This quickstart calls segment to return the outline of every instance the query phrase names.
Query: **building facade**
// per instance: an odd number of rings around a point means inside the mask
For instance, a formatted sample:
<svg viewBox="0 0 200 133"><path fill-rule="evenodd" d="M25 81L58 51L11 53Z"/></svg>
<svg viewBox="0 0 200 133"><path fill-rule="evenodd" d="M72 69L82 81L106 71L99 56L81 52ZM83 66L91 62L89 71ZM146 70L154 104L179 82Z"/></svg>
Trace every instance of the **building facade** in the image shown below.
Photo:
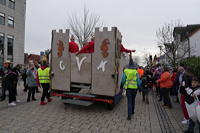
<svg viewBox="0 0 200 133"><path fill-rule="evenodd" d="M177 52L178 56L182 57L183 56L184 58L194 56L200 56L200 24L192 24L194 25L189 25L182 27L175 27L174 30L174 42L176 43L180 43L180 47Z"/></svg>
<svg viewBox="0 0 200 133"><path fill-rule="evenodd" d="M9 60L13 62L13 65L20 64L24 64L24 52L25 32L25 24L26 4L26 0L0 0L0 66L2 66L2 65L5 60Z"/></svg>
<svg viewBox="0 0 200 133"><path fill-rule="evenodd" d="M191 51L190 55L193 56L198 56L196 57L200 56L200 28L199 28L188 37L189 39L188 38L189 45L191 49Z"/></svg>

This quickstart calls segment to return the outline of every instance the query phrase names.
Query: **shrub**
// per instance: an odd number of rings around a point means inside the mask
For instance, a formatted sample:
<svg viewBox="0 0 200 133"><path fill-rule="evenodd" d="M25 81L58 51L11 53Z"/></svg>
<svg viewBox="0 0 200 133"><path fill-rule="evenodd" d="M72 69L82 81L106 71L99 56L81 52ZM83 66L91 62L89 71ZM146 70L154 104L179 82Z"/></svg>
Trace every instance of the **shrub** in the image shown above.
<svg viewBox="0 0 200 133"><path fill-rule="evenodd" d="M191 58L186 58L182 60L181 60L180 64L182 64L186 67L191 68L194 75L200 80L200 57L189 57Z"/></svg>

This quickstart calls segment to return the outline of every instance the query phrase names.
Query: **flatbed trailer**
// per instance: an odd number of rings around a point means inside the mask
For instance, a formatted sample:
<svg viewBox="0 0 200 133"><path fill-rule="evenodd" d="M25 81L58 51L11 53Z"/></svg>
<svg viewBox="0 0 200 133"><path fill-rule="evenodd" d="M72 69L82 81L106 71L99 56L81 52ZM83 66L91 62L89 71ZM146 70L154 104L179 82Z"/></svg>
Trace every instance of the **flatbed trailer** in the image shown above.
<svg viewBox="0 0 200 133"><path fill-rule="evenodd" d="M62 97L63 102L73 104L88 106L92 105L95 102L103 102L110 110L119 102L122 97L122 93L123 91L120 87L120 82L125 64L127 63L127 56L123 53L120 52L120 43L122 38L121 34L115 26L109 32L107 27L104 27L102 32L97 27L95 30L95 49L94 53L90 54L83 54L77 55L69 52L68 48L69 38L69 30L56 32L55 30L52 31L51 62L51 71L52 75L51 84L52 92L50 93L54 96L58 96Z"/></svg>

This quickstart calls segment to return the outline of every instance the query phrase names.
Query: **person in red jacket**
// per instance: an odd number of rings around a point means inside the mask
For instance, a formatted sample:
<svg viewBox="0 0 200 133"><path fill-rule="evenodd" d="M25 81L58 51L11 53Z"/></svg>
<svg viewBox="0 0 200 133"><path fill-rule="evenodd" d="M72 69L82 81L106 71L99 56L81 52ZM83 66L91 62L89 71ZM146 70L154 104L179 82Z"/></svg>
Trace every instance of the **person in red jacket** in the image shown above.
<svg viewBox="0 0 200 133"><path fill-rule="evenodd" d="M159 79L155 82L160 83L160 88L161 94L164 98L164 106L166 106L170 108L172 108L172 105L169 97L169 93L170 89L172 86L171 75L170 75L168 67L164 67L164 71L161 75L160 79Z"/></svg>
<svg viewBox="0 0 200 133"><path fill-rule="evenodd" d="M73 35L72 35L70 40L71 40L69 43L69 52L73 53L77 53L79 50L78 44L73 40L75 40Z"/></svg>
<svg viewBox="0 0 200 133"><path fill-rule="evenodd" d="M93 53L94 51L94 36L89 43L85 45L84 46L76 55L80 54L81 53Z"/></svg>

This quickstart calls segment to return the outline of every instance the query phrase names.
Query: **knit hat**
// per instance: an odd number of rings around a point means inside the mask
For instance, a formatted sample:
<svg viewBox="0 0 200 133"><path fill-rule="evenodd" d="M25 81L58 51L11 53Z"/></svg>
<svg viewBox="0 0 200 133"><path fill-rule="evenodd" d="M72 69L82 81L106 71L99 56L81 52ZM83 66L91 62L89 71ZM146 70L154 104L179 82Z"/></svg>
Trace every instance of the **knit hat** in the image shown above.
<svg viewBox="0 0 200 133"><path fill-rule="evenodd" d="M132 58L130 58L129 63L127 67L127 68L132 69L137 69L137 67L136 63L134 63Z"/></svg>

